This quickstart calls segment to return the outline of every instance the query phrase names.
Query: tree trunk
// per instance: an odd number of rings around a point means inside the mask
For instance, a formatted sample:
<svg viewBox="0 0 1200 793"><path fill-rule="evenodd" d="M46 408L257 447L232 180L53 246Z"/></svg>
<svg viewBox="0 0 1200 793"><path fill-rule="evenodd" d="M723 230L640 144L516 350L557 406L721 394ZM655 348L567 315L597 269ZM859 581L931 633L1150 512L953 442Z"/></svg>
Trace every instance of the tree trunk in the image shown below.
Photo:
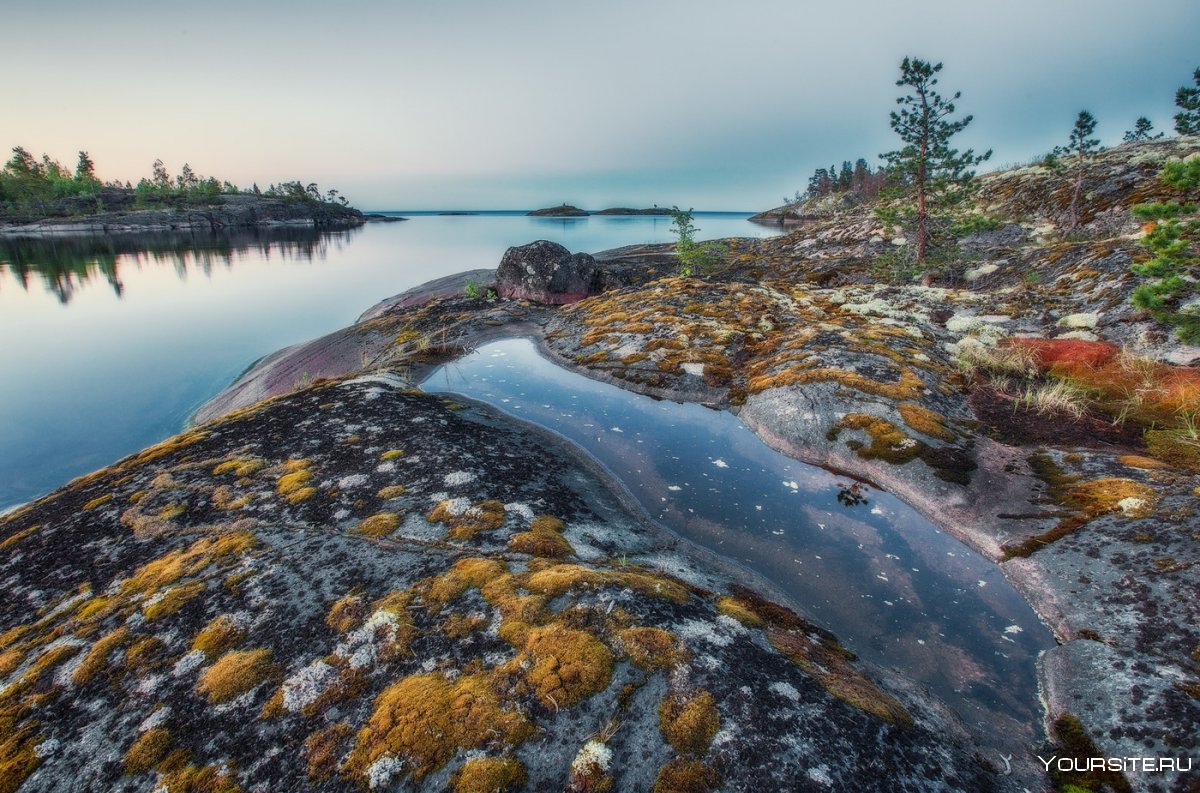
<svg viewBox="0 0 1200 793"><path fill-rule="evenodd" d="M1083 152L1079 151L1077 166L1077 172L1070 205L1071 223L1070 230L1075 230L1079 224L1079 201L1084 175L1084 159Z"/></svg>
<svg viewBox="0 0 1200 793"><path fill-rule="evenodd" d="M926 158L928 153L929 139L929 121L930 111L925 91L920 91L922 114L922 133L916 177L917 203L917 264L923 264L926 258L927 246L927 219L926 184L927 173L926 168Z"/></svg>

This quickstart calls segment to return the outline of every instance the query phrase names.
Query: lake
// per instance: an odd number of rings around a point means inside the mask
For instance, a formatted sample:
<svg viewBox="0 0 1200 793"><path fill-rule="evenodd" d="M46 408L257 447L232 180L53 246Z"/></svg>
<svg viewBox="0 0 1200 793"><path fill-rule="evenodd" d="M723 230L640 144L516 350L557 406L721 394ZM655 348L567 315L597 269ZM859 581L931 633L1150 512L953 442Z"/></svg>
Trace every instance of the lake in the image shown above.
<svg viewBox="0 0 1200 793"><path fill-rule="evenodd" d="M377 301L434 278L465 270L497 266L507 247L547 238L576 251L594 252L627 244L671 241L670 217L529 218L518 212L493 212L466 216L402 213L411 220L324 234L308 229L251 230L227 234L124 235L93 238L0 239L0 417L0 511L43 495L75 477L99 468L181 430L190 414L263 355L348 325ZM700 238L773 235L773 230L747 222L748 213L695 213Z"/></svg>

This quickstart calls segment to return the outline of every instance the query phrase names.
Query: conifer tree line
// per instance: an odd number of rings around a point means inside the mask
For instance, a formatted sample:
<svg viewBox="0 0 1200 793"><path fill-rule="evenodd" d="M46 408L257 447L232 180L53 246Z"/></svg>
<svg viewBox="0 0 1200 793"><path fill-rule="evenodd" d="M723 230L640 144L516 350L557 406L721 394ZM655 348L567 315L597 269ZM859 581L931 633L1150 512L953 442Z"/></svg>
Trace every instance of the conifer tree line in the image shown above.
<svg viewBox="0 0 1200 793"><path fill-rule="evenodd" d="M22 146L16 146L0 173L0 210L45 214L63 210L71 214L105 211L108 199L119 193L132 196L136 208L201 206L219 203L221 195L258 195L283 199L290 202L329 202L348 207L348 201L336 190L322 191L316 183L304 183L299 180L272 184L264 191L255 183L249 188L241 188L228 181L197 174L186 162L177 175L172 176L160 158L152 163L150 176L141 178L135 186L129 181L111 180L103 183L97 178L95 164L87 151L79 151L75 168L71 169L44 153L39 160Z"/></svg>
<svg viewBox="0 0 1200 793"><path fill-rule="evenodd" d="M852 164L848 159L839 166L819 167L815 169L803 192L797 192L794 202L837 196L848 196L858 199L875 197L883 190L911 187L912 174L896 167L896 162L882 155L889 165L872 168L866 158L859 158ZM1174 131L1180 135L1200 135L1200 67L1193 72L1194 87L1182 86L1176 92L1175 103L1179 111L1174 117ZM1071 134L1073 142L1057 148L1044 159L1045 164L1057 166L1059 156L1066 154L1074 155L1076 167L1097 151L1099 142L1080 151L1079 144L1089 139L1090 132L1074 142L1077 130ZM1123 141L1146 141L1163 138L1165 132L1156 132L1149 118L1141 115L1123 135ZM918 67L931 70L928 79L936 83L935 75L943 66L906 57L901 67L902 77L898 85L912 87L913 70ZM969 115L961 127L949 133L954 134L969 123ZM956 92L950 103L960 97ZM920 104L919 91L916 100ZM901 97L898 104L906 99Z"/></svg>

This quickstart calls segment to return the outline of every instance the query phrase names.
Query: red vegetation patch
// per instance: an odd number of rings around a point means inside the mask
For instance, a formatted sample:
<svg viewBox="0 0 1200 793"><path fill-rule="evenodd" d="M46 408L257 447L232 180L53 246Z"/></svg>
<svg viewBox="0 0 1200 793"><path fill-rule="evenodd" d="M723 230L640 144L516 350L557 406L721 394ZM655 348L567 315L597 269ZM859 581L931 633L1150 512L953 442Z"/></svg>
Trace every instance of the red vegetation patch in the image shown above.
<svg viewBox="0 0 1200 793"><path fill-rule="evenodd" d="M1047 368L1062 363L1077 366L1099 367L1111 362L1116 358L1119 351L1116 345L1107 342L1070 339L1010 338L1005 340L1006 346L1022 348L1031 351L1038 365Z"/></svg>

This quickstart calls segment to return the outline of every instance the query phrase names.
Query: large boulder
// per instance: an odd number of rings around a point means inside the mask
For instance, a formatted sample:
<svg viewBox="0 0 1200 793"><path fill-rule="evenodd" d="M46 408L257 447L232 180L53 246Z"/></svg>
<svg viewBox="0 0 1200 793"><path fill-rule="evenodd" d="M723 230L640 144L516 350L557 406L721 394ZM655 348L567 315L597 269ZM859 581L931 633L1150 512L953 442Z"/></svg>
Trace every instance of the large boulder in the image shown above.
<svg viewBox="0 0 1200 793"><path fill-rule="evenodd" d="M571 254L564 246L545 240L539 240L527 245L511 247L505 252L496 274L496 288L500 297L527 299L540 303L556 305L575 302L602 290L604 281L602 272L591 255L584 253Z"/></svg>

